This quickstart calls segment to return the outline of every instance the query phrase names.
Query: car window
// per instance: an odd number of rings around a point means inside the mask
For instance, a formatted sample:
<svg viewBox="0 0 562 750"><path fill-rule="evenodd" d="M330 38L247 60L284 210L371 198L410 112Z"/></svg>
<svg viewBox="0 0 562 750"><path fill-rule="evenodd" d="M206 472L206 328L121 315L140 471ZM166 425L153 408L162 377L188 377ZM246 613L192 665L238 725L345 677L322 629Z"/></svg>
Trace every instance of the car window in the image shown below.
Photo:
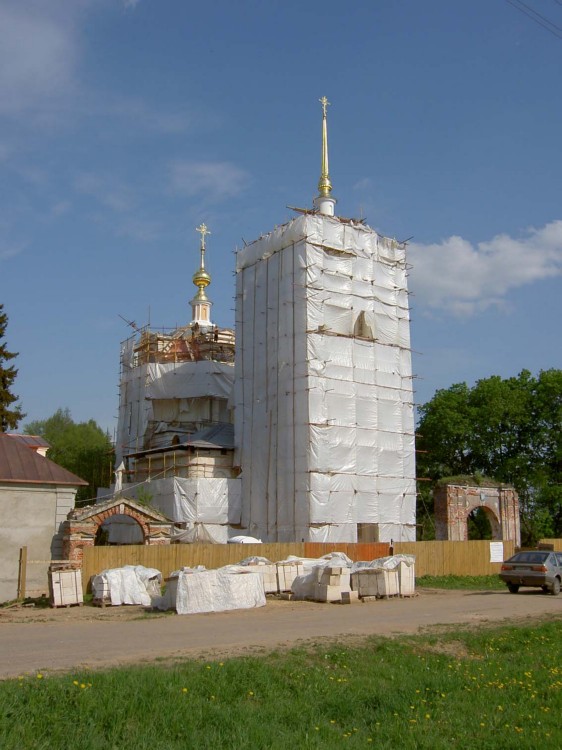
<svg viewBox="0 0 562 750"><path fill-rule="evenodd" d="M511 557L511 562L530 563L541 563L545 561L549 554L550 553L544 552L531 552L525 552L517 553L512 559Z"/></svg>
<svg viewBox="0 0 562 750"><path fill-rule="evenodd" d="M557 552L555 554L557 561L558 566L561 566L562 568L562 552Z"/></svg>

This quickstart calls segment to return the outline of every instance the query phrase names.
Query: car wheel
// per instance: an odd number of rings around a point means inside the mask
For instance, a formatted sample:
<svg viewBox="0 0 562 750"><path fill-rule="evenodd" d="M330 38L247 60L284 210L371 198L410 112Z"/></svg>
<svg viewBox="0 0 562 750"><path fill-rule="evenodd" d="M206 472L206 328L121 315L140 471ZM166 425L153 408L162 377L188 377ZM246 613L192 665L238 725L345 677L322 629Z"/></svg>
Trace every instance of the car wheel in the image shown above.
<svg viewBox="0 0 562 750"><path fill-rule="evenodd" d="M510 593L514 594L518 593L519 589L519 585L517 584L512 583L508 583L507 586Z"/></svg>
<svg viewBox="0 0 562 750"><path fill-rule="evenodd" d="M561 583L559 578L555 578L552 586L551 593L551 594L555 596L559 594L560 594L561 588Z"/></svg>

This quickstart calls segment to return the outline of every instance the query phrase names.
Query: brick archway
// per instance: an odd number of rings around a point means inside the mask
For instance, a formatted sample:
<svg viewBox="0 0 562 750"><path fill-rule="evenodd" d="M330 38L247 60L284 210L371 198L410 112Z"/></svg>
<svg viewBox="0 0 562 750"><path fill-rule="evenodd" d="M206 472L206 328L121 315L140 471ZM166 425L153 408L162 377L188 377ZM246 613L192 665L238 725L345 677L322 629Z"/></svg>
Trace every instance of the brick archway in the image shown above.
<svg viewBox="0 0 562 750"><path fill-rule="evenodd" d="M143 545L170 544L170 530L173 522L158 511L143 505L132 499L117 497L104 503L73 510L69 514L63 526L63 554L65 559L82 562L84 547L94 546L97 532L104 522L113 516L122 515L128 516L138 523L142 531L143 537Z"/></svg>
<svg viewBox="0 0 562 750"><path fill-rule="evenodd" d="M482 507L491 522L493 539L514 541L516 545L520 545L520 526L518 494L512 487L485 487L474 485L457 485L452 483L439 486L434 490L436 533L436 540L468 541L468 517L472 511Z"/></svg>
<svg viewBox="0 0 562 750"><path fill-rule="evenodd" d="M468 537L468 522L470 517L473 512L479 509L483 510L490 524L492 535L492 540L502 541L501 525L499 519L493 509L485 503L480 503L469 506L467 510L465 523L467 527L467 539Z"/></svg>

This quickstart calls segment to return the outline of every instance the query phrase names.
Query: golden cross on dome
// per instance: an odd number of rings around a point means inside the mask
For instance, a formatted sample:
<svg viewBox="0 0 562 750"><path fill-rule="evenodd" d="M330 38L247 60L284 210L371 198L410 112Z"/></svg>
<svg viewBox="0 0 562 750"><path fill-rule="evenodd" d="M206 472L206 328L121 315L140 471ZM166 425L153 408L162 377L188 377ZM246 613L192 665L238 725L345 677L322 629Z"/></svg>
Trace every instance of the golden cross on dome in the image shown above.
<svg viewBox="0 0 562 750"><path fill-rule="evenodd" d="M327 115L327 108L330 104L326 96L324 96L319 100L322 105L323 112L323 116L326 117Z"/></svg>
<svg viewBox="0 0 562 750"><path fill-rule="evenodd" d="M211 234L210 230L209 230L205 224L206 223L203 223L195 230L201 234L201 248L205 250L205 237L207 234Z"/></svg>

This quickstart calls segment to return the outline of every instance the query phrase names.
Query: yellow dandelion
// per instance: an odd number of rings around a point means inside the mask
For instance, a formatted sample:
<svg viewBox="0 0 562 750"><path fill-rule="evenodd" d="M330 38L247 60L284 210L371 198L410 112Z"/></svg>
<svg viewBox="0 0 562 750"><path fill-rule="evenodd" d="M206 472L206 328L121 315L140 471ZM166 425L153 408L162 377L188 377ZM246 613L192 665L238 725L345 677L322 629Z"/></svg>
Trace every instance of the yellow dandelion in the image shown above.
<svg viewBox="0 0 562 750"><path fill-rule="evenodd" d="M36 676L37 679L43 679L43 674L39 673Z"/></svg>
<svg viewBox="0 0 562 750"><path fill-rule="evenodd" d="M183 689L182 687L182 691L183 693L187 693L188 692L188 688L184 687Z"/></svg>

